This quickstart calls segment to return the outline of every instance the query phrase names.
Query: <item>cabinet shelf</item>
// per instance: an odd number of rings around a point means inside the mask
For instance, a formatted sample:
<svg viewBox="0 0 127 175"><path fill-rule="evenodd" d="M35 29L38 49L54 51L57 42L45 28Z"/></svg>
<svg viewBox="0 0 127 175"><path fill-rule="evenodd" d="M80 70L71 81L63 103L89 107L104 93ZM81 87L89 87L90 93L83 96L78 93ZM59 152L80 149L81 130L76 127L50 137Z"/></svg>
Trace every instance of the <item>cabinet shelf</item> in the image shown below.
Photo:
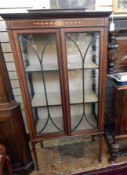
<svg viewBox="0 0 127 175"><path fill-rule="evenodd" d="M25 72L29 73L30 72L40 72L41 70L41 65L37 64L32 64L28 66L25 70ZM58 68L56 64L48 64L43 66L44 71L58 71Z"/></svg>
<svg viewBox="0 0 127 175"><path fill-rule="evenodd" d="M54 126L50 120L49 121L43 132L44 133L49 133L56 132L56 133L60 131ZM47 120L47 118L42 118L38 119L38 120L36 124L36 127L38 132L41 131L41 128L42 130ZM53 121L61 130L62 132L63 128L63 120L61 120L62 118L62 116L58 116L56 117L52 117Z"/></svg>
<svg viewBox="0 0 127 175"><path fill-rule="evenodd" d="M41 72L41 66L38 64L32 64L28 66L25 70L25 72L29 73L32 72ZM57 71L59 70L57 65L55 64L46 64L48 65L44 65L43 68L45 70L42 70L47 72L50 71ZM69 63L68 66L68 70L75 70L80 69L81 71L82 67L81 64L77 63ZM84 69L98 69L99 67L98 65L93 62L91 62L86 64L85 63Z"/></svg>
<svg viewBox="0 0 127 175"><path fill-rule="evenodd" d="M70 103L73 104L79 103L83 103L83 96L81 91L73 91L70 95ZM93 103L98 101L98 97L96 95L93 90L87 90L85 93L85 103Z"/></svg>
<svg viewBox="0 0 127 175"><path fill-rule="evenodd" d="M32 101L32 107L41 107L46 106L46 102L45 98L44 93L38 93L34 95ZM59 94L58 96L58 92L52 92L48 93L48 98L49 96L48 100L49 106L52 106L61 105L61 100ZM70 100L70 104L78 104L83 103L83 101L82 92L78 91L74 91L71 93ZM98 102L98 99L96 95L93 90L90 90L85 93L86 94L85 99L85 103L91 103Z"/></svg>
<svg viewBox="0 0 127 175"><path fill-rule="evenodd" d="M68 69L71 70L78 69L82 69L82 67L81 63L74 62L76 63L68 63ZM98 65L93 62L88 62L90 63L86 63L84 66L84 69L97 69L100 67Z"/></svg>
<svg viewBox="0 0 127 175"><path fill-rule="evenodd" d="M94 114L92 113L88 113L90 114L86 114L86 118L84 117L81 123L80 122L78 129L77 127L78 131L86 130L89 130L97 128L97 122ZM71 120L72 118L71 123L73 127L71 128L73 129L79 121L82 115L83 114L79 114L75 115L71 115ZM90 124L88 122L89 120ZM87 117L87 121L86 119ZM93 125L90 125L91 124Z"/></svg>
<svg viewBox="0 0 127 175"><path fill-rule="evenodd" d="M95 118L94 114L90 113L88 114L86 114L87 120L86 119L85 117L84 117L82 122L80 123L78 127L78 131L86 130L90 130L94 128L92 127L97 128L97 122ZM57 132L58 132L58 129L54 126L50 120L49 121L44 131L44 133ZM72 131L75 126L76 126L80 119L82 115L83 114L77 114L75 115L71 115L72 121L71 120L72 126L71 125L72 129ZM42 118L38 119L38 120L36 124L36 127L38 131L42 131L41 130L46 122L47 120L47 118ZM62 116L52 117L51 115L52 119L56 125L60 128L62 128L63 124ZM89 121L93 126L92 126L87 122Z"/></svg>

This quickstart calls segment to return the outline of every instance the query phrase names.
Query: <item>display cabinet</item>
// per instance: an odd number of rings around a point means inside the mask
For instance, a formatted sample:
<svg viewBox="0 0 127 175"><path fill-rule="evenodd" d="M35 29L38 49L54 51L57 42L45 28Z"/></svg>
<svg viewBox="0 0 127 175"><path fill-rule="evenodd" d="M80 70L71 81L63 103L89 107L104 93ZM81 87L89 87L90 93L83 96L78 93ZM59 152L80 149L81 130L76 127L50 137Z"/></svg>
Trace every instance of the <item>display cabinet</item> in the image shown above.
<svg viewBox="0 0 127 175"><path fill-rule="evenodd" d="M41 142L46 139L52 139L58 137L82 135L81 134L99 135L99 161L102 157L103 130L104 110L105 80L106 74L106 62L108 19L110 12L85 12L81 10L43 10L42 12L34 11L24 14L3 14L2 17L6 20L7 26L9 32L20 82L24 104L25 112L35 159L38 167L37 161L35 145L37 142Z"/></svg>

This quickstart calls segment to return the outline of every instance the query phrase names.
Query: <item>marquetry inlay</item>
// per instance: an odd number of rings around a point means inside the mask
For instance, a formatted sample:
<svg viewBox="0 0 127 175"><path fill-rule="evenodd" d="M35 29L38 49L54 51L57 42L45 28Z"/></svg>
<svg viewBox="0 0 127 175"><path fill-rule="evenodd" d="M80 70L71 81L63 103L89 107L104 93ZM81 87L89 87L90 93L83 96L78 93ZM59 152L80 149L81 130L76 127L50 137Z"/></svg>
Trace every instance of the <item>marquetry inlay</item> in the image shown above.
<svg viewBox="0 0 127 175"><path fill-rule="evenodd" d="M33 25L42 26L50 25L57 26L70 25L82 24L82 21L62 21L58 20L60 21L46 22L33 22Z"/></svg>
<svg viewBox="0 0 127 175"><path fill-rule="evenodd" d="M55 24L57 26L63 26L64 24L64 22L62 21L56 21Z"/></svg>
<svg viewBox="0 0 127 175"><path fill-rule="evenodd" d="M61 19L57 20L59 19L53 20L25 20L19 21L21 22L14 20L16 21L12 21L11 26L11 28L24 28L24 26L28 28L33 28L40 27L38 28L53 27L59 27L66 26L64 27L77 26L93 26L93 24L96 26L103 26L104 24L104 19L103 21L100 17L100 19L88 19L90 20L86 19Z"/></svg>

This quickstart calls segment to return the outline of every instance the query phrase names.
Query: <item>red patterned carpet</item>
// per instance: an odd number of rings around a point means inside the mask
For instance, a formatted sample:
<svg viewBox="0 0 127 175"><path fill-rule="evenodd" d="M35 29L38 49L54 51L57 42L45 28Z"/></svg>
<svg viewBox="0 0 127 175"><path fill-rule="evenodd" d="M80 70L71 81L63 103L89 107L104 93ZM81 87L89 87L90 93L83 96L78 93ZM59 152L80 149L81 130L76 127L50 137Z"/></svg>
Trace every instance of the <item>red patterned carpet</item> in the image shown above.
<svg viewBox="0 0 127 175"><path fill-rule="evenodd" d="M75 174L76 175L127 175L127 164L122 164L124 165L119 165L113 166L109 168L105 168L97 171L91 171L83 173Z"/></svg>

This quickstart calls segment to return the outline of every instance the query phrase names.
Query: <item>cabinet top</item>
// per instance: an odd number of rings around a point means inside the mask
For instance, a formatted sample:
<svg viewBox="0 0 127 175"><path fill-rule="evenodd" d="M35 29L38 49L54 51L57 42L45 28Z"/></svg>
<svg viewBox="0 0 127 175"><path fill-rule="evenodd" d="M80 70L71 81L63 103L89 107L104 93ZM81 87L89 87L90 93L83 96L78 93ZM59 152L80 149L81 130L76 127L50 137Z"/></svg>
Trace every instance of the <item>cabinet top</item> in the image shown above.
<svg viewBox="0 0 127 175"><path fill-rule="evenodd" d="M108 17L111 13L111 11L105 11L107 12L101 11L85 11L85 9L61 9L63 10L59 9L53 9L51 10L42 9L38 10L28 10L28 13L6 13L0 14L5 20L22 19L41 19L45 18L43 19L58 18L89 18L96 17L94 18L98 17L96 18L103 17Z"/></svg>

